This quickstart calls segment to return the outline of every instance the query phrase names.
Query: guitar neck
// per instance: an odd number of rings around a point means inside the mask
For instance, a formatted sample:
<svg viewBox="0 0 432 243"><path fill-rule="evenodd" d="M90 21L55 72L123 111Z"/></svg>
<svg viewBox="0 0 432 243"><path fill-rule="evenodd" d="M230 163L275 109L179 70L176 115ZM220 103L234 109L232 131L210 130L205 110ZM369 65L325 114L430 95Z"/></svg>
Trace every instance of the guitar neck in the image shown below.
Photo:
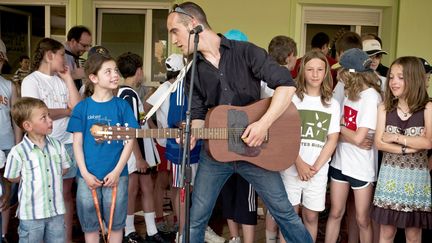
<svg viewBox="0 0 432 243"><path fill-rule="evenodd" d="M165 128L161 129L136 129L136 137L139 138L176 138L180 137L180 133L181 133L180 129L172 128ZM224 128L191 128L191 132L193 136L199 139L225 140L228 139L228 130L230 129Z"/></svg>

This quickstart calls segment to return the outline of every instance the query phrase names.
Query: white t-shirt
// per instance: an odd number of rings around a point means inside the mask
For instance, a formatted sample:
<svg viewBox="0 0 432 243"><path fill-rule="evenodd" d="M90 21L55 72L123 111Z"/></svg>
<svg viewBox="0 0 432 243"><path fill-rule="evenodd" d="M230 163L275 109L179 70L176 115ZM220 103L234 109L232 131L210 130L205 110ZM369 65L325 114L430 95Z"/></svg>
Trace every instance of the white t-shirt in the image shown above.
<svg viewBox="0 0 432 243"><path fill-rule="evenodd" d="M343 103L345 96L344 87L344 83L342 81L338 81L333 91L333 97L340 105L341 115L342 113L343 107Z"/></svg>
<svg viewBox="0 0 432 243"><path fill-rule="evenodd" d="M329 106L322 106L321 99L319 96L309 96L305 94L302 102L297 95L294 95L292 101L296 106L301 118L301 141L299 155L308 165L313 165L320 154L327 140L327 135L340 132L340 128L339 123L340 111L338 102L332 98ZM293 165L281 173L288 175L294 176L298 175L295 165ZM321 168L317 174L327 174L329 165L326 163Z"/></svg>
<svg viewBox="0 0 432 243"><path fill-rule="evenodd" d="M374 146L369 150L365 150L347 142L339 142L331 164L335 168L341 170L343 174L362 181L373 182L377 180L377 165L378 161L376 148ZM381 100L381 98L374 88L368 88L360 93L360 99L357 101L352 101L345 97L344 102L344 108L342 112L345 120L346 128L356 131L359 127L370 128L369 132L372 139L376 128L377 116L377 108Z"/></svg>
<svg viewBox="0 0 432 243"><path fill-rule="evenodd" d="M69 95L69 91L65 83L61 78L56 75L51 76L43 73L39 71L35 71L30 74L24 78L21 88L21 93L22 97L32 97L40 99L46 104L49 109L65 109L68 107ZM69 121L69 117L64 117L53 121L53 130L50 136L60 141L65 144L73 143L72 134L65 131L67 127Z"/></svg>
<svg viewBox="0 0 432 243"><path fill-rule="evenodd" d="M157 122L158 128L168 128L168 115L170 104L169 95L165 100L156 112ZM148 103L153 106L154 106L163 94L168 90L171 85L170 81L166 81L158 87L158 89L145 101ZM158 144L163 147L167 146L166 145L166 139L156 139Z"/></svg>
<svg viewBox="0 0 432 243"><path fill-rule="evenodd" d="M12 85L13 85L11 81L7 80L0 76L0 122L1 126L0 133L0 150L8 150L12 148L15 144L15 139L12 124L10 110L11 112Z"/></svg>
<svg viewBox="0 0 432 243"><path fill-rule="evenodd" d="M1 149L0 151L0 169L3 168L4 168L6 160L6 158L5 154ZM3 194L3 185L0 184L0 198Z"/></svg>
<svg viewBox="0 0 432 243"><path fill-rule="evenodd" d="M261 89L260 96L261 99L265 98L272 97L274 93L274 89L272 89L268 87L266 82L262 81L261 82L261 86L260 84Z"/></svg>

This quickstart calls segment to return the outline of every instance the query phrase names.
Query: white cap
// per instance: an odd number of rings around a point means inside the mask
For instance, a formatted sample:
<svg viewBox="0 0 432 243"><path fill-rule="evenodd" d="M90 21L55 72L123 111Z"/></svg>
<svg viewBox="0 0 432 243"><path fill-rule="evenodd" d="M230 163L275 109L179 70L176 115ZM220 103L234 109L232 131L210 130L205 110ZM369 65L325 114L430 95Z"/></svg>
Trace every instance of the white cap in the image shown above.
<svg viewBox="0 0 432 243"><path fill-rule="evenodd" d="M184 66L184 60L182 55L180 54L171 54L166 60L165 62L166 66L166 70L169 71L176 72L181 70Z"/></svg>
<svg viewBox="0 0 432 243"><path fill-rule="evenodd" d="M383 51L381 45L378 40L372 39L367 39L369 40L364 40L362 43L363 47L363 51L365 51L369 56L373 56L379 54L387 54L387 52Z"/></svg>
<svg viewBox="0 0 432 243"><path fill-rule="evenodd" d="M6 47L3 41L0 38L0 56L7 61L8 61L8 59L6 53Z"/></svg>

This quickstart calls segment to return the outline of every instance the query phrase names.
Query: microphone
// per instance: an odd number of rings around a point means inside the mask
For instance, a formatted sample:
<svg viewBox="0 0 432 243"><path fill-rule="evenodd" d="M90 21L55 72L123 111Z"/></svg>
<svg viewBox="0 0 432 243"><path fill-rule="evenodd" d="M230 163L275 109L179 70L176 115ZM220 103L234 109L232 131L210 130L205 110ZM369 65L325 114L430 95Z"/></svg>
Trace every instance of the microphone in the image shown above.
<svg viewBox="0 0 432 243"><path fill-rule="evenodd" d="M203 30L203 25L200 24L198 25L192 29L189 33L192 34L198 34L202 32Z"/></svg>

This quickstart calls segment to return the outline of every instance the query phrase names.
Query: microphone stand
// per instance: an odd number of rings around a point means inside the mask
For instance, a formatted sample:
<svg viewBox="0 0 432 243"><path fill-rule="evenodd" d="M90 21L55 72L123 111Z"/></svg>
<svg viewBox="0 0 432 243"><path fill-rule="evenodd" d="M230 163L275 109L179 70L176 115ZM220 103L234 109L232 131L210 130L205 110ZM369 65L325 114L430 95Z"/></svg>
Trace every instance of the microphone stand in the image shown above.
<svg viewBox="0 0 432 243"><path fill-rule="evenodd" d="M190 192L192 172L190 164L190 153L191 131L191 112L192 98L194 83L196 67L196 62L197 50L199 39L199 32L194 32L194 47L192 63L192 72L190 82L190 87L188 97L188 107L186 113L186 122L185 126L184 133L185 140L183 150L182 164L181 168L182 172L182 177L180 183L181 187L185 186L184 187L185 193L185 223L184 227L185 235L184 234L185 243L189 243L190 241Z"/></svg>

